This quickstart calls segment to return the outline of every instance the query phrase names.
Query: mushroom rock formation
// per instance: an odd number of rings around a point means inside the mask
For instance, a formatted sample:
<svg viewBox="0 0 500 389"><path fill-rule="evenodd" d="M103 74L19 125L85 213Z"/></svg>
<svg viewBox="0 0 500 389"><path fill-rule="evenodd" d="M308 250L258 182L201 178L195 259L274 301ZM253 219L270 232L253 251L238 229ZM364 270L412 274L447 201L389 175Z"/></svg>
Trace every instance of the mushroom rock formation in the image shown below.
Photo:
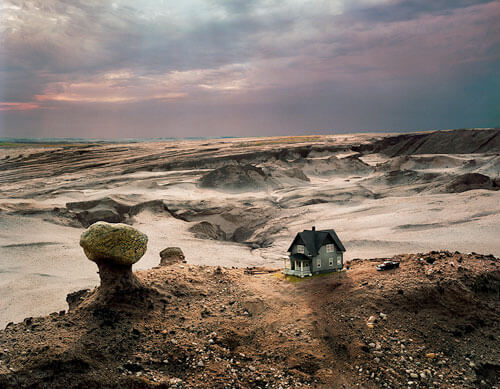
<svg viewBox="0 0 500 389"><path fill-rule="evenodd" d="M132 265L138 261L146 252L148 239L146 235L135 229L127 225L119 223L115 224L111 224L106 222L98 222L91 225L81 236L80 243L87 257L92 261L96 263L99 269L99 273L101 284L98 292L100 296L106 300L111 299L117 294L129 292L144 289L138 278L132 272Z"/></svg>
<svg viewBox="0 0 500 389"><path fill-rule="evenodd" d="M167 247L160 252L161 262L160 260L160 265L163 266L171 264L185 261L185 257L183 251L178 247Z"/></svg>

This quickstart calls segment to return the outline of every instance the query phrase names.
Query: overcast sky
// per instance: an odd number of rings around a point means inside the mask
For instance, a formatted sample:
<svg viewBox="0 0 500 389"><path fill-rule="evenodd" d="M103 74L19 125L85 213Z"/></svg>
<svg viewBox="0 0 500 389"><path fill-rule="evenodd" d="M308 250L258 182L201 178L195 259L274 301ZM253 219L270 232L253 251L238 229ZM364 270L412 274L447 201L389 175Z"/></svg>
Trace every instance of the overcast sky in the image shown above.
<svg viewBox="0 0 500 389"><path fill-rule="evenodd" d="M241 136L348 132L378 130L404 130L500 126L500 1L460 0L328 0L321 1L277 0L0 0L0 136L19 137L94 137L109 138L134 137Z"/></svg>

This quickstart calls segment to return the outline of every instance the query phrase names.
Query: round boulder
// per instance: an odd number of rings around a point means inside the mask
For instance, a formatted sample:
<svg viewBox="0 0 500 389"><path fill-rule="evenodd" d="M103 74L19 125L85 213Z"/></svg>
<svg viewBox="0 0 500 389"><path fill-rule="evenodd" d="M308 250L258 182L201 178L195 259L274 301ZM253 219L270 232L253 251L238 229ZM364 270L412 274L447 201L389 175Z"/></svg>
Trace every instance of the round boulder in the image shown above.
<svg viewBox="0 0 500 389"><path fill-rule="evenodd" d="M135 229L127 225L119 223L115 224L104 222L97 222L90 226L81 236L80 243L87 257L94 262L98 262L104 260L112 262L118 265L132 265L138 261L146 252L148 239L146 235Z"/></svg>

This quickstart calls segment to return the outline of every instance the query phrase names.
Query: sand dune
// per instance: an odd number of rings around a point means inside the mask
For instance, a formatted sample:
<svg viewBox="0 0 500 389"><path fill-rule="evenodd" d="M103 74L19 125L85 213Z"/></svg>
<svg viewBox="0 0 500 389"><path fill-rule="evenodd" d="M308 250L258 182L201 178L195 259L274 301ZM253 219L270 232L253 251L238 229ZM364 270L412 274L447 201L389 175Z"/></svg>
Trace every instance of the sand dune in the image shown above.
<svg viewBox="0 0 500 389"><path fill-rule="evenodd" d="M398 253L442 249L500 254L499 236L500 192L500 149L498 129L465 130L397 135L378 134L240 139L123 144L96 144L46 147L42 146L0 149L0 292L5 297L0 304L0 325L30 315L42 314L65 307L64 297L69 292L97 284L97 276L77 244L79 235L85 227L98 220L130 223L149 234L149 249L139 267L151 267L159 263L159 252L167 246L181 246L189 263L234 266L280 266L291 238L306 227L335 228L347 248L346 258L388 256Z"/></svg>

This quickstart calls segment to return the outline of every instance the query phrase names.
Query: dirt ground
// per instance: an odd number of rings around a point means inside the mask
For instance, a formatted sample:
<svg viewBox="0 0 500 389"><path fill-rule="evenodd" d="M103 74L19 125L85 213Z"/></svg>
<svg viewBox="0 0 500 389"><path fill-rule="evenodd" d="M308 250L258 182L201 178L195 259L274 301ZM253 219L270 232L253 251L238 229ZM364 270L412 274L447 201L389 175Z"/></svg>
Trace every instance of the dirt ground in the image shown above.
<svg viewBox="0 0 500 389"><path fill-rule="evenodd" d="M71 310L8 325L0 334L0 387L77 388L295 388L299 387L340 388L416 387L423 388L500 388L500 262L492 255L440 252L399 255L391 258L400 262L399 269L377 272L374 267L384 259L352 260L346 271L294 282L284 280L282 274L247 275L242 269L176 264L136 273L146 288L142 293L118 296L113 304L104 307L94 304L95 290L69 296Z"/></svg>

